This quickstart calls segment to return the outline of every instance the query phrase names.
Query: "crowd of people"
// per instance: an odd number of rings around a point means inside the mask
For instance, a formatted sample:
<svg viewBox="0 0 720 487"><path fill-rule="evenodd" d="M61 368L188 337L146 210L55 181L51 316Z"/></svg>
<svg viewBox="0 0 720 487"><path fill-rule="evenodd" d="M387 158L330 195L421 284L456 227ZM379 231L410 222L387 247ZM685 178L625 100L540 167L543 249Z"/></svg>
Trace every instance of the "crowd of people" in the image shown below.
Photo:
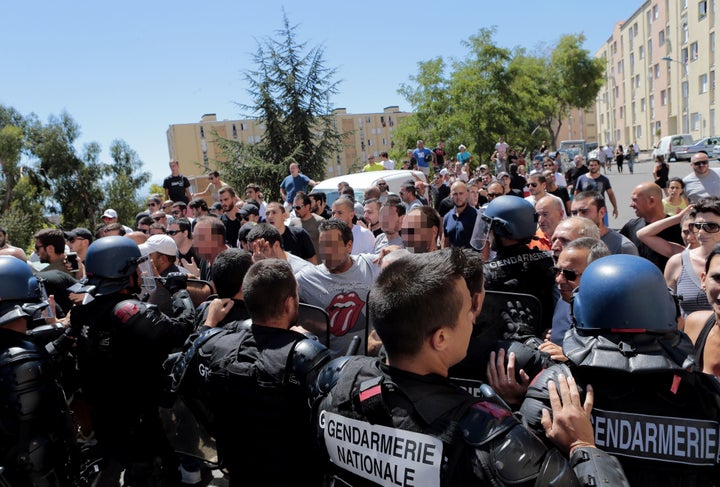
<svg viewBox="0 0 720 487"><path fill-rule="evenodd" d="M358 202L355 189L341 182L336 200L311 189L317 184L293 164L277 188L231 187L214 170L205 189L194 193L174 160L162 194L150 195L133 222L119 221L117 211L105 208L99 228L43 229L36 232L33 252L12 246L7 230L0 228L0 373L0 486L155 486L208 485L208 464L169 440L176 434L198 447L206 432L216 443L217 459L231 485L592 485L720 486L720 257L720 176L703 153L694 155L686 178L670 178L662 157L655 161L653 179L633 187L630 203L637 216L617 230L610 227L607 214L618 215L617 202L604 160L575 157L567 170L542 147L526 158L500 138L489 163L474 168L474 156L461 144L455 156L446 154L444 141L429 150L420 139L401 166L424 172L426 178L409 178L394 194L381 173L396 166L386 152L370 157L363 171L377 171L377 179ZM265 201L264 192L278 189L282 199ZM88 470L88 450L97 462Z"/></svg>

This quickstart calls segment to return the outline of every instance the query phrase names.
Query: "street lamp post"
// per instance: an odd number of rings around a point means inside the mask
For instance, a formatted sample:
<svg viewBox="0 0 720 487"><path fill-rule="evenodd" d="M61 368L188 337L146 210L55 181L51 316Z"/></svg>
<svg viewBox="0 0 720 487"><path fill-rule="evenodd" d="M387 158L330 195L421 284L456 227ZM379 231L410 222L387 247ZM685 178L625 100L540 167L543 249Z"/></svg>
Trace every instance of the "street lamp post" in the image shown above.
<svg viewBox="0 0 720 487"><path fill-rule="evenodd" d="M690 110L690 88L691 90L689 79L688 80L687 91L687 95L684 99L684 104L685 114L687 122L687 131L692 133L692 114ZM687 71L687 64L680 61L674 59L668 56L665 56L660 59L667 62L674 62L680 64ZM700 137L702 137L702 116L701 112L697 112L700 118L699 123L699 127L701 132ZM689 77L689 72L684 72L685 76ZM682 94L682 87L681 92Z"/></svg>

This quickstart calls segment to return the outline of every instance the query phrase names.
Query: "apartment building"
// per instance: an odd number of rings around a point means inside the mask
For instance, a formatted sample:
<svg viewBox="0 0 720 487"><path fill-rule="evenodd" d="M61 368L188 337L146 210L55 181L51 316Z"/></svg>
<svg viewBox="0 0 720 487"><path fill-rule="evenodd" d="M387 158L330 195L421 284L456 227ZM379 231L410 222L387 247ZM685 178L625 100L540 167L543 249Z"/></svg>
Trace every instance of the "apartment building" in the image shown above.
<svg viewBox="0 0 720 487"><path fill-rule="evenodd" d="M212 170L222 171L222 164L225 160L216 143L218 137L242 141L250 144L259 142L264 132L264 126L253 119L241 120L217 120L216 114L207 114L202 116L200 122L170 125L167 131L169 157L179 161L181 172L189 177L202 175ZM326 178L358 171L366 164L369 155L378 156L380 152L391 150L393 133L399 121L411 114L400 111L398 106L390 106L378 113L348 114L345 108L334 109L333 114L338 131L344 135L344 149L326 162Z"/></svg>
<svg viewBox="0 0 720 487"><path fill-rule="evenodd" d="M601 144L626 144L636 140L642 150L651 149L662 136L687 132L697 139L718 134L715 88L717 0L647 0L626 20L617 22L609 38L595 55L605 61L605 84L598 96L595 110L598 139Z"/></svg>

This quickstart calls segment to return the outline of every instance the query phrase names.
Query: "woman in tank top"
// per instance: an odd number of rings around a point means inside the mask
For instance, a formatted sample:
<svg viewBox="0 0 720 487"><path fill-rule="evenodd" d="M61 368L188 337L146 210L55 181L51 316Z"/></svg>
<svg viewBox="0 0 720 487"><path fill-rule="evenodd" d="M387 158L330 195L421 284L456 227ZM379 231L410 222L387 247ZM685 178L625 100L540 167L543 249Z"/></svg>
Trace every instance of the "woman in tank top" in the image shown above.
<svg viewBox="0 0 720 487"><path fill-rule="evenodd" d="M683 317L693 312L703 310L710 310L711 306L702 287L701 278L704 272L706 261L716 244L720 243L720 198L713 197L698 201L694 206L696 217L692 227L699 243L698 247L694 249L687 249L680 253L672 256L668 261L664 273L667 284L681 299L680 304Z"/></svg>
<svg viewBox="0 0 720 487"><path fill-rule="evenodd" d="M703 372L720 377L720 328L718 324L720 320L720 246L716 246L708 256L702 278L702 288L706 294L707 299L711 304L712 309L694 312L686 318L685 331L695 344L696 356L697 361Z"/></svg>

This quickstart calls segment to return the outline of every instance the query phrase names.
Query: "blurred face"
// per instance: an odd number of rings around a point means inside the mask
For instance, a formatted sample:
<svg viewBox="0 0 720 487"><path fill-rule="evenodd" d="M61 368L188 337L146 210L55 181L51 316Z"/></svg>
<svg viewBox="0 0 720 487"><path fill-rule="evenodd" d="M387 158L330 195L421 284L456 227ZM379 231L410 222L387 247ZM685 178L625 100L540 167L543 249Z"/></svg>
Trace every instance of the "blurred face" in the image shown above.
<svg viewBox="0 0 720 487"><path fill-rule="evenodd" d="M422 253L436 250L436 244L438 232L437 227L431 227L425 220L424 216L418 211L413 210L404 217L402 224L402 238L406 248L410 251L416 253Z"/></svg>
<svg viewBox="0 0 720 487"><path fill-rule="evenodd" d="M667 188L669 197L673 199L677 198L683 194L683 190L682 185L679 181L673 181L669 183Z"/></svg>
<svg viewBox="0 0 720 487"><path fill-rule="evenodd" d="M330 272L337 271L342 271L348 265L352 248L352 242L343 243L341 232L339 230L334 229L325 231L319 233L319 255L320 259L325 265Z"/></svg>
<svg viewBox="0 0 720 487"><path fill-rule="evenodd" d="M711 261L707 273L702 273L702 286L705 291L708 300L716 316L720 314L720 256L715 255Z"/></svg>
<svg viewBox="0 0 720 487"><path fill-rule="evenodd" d="M580 284L581 275L587 266L588 249L565 249L560 254L558 258L555 280L563 300L569 303L572 299L572 293Z"/></svg>
<svg viewBox="0 0 720 487"><path fill-rule="evenodd" d="M343 221L348 225L352 226L352 222L354 214L354 210L341 203L335 202L332 207L332 218L338 219Z"/></svg>
<svg viewBox="0 0 720 487"><path fill-rule="evenodd" d="M580 200L576 199L571 202L571 216L580 216L592 220L596 225L600 226L605 213L605 209L598 211L597 208L590 198Z"/></svg>
<svg viewBox="0 0 720 487"><path fill-rule="evenodd" d="M211 262L217 254L224 246L223 242L218 242L223 238L220 236L213 236L211 232L211 225L207 222L198 222L195 227L194 231L193 246L199 255Z"/></svg>
<svg viewBox="0 0 720 487"><path fill-rule="evenodd" d="M451 197L454 204L456 208L461 209L465 208L467 206L468 194L465 184L453 184L451 191Z"/></svg>
<svg viewBox="0 0 720 487"><path fill-rule="evenodd" d="M383 180L381 180L377 182L377 185L381 192L382 193L384 193L388 191L388 187L387 183Z"/></svg>
<svg viewBox="0 0 720 487"><path fill-rule="evenodd" d="M467 200L467 204L473 207L477 207L479 198L479 191L477 186L473 185L467 187L467 191L468 195Z"/></svg>
<svg viewBox="0 0 720 487"><path fill-rule="evenodd" d="M488 201L492 201L495 198L503 195L504 191L501 185L497 183L493 183L488 185L487 189L487 193L486 193Z"/></svg>
<svg viewBox="0 0 720 487"><path fill-rule="evenodd" d="M154 201L149 201L147 205L148 209L148 210L150 213L151 214L160 209L160 204Z"/></svg>
<svg viewBox="0 0 720 487"><path fill-rule="evenodd" d="M403 217L398 216L396 207L383 206L379 212L379 220L382 231L387 234L396 235L400 231Z"/></svg>
<svg viewBox="0 0 720 487"><path fill-rule="evenodd" d="M694 155L691 159L691 164L694 172L696 176L704 176L708 174L710 170L709 165L709 157L703 153Z"/></svg>
<svg viewBox="0 0 720 487"><path fill-rule="evenodd" d="M562 208L558 208L554 201L544 198L540 202L536 203L536 212L538 215L538 227L547 235L551 235L560 221L563 219L564 215Z"/></svg>
<svg viewBox="0 0 720 487"><path fill-rule="evenodd" d="M379 209L377 203L369 203L364 205L364 218L367 224L371 226L377 225L379 222Z"/></svg>
<svg viewBox="0 0 720 487"><path fill-rule="evenodd" d="M176 162L172 162L168 164L172 174L173 175L175 176L179 174L179 164Z"/></svg>
<svg viewBox="0 0 720 487"><path fill-rule="evenodd" d="M709 252L718 243L720 243L720 231L717 230L720 228L720 216L714 214L709 212L704 212L700 213L697 213L694 225L695 235L699 244ZM708 225L701 228L697 228L698 225L703 223L707 223Z"/></svg>
<svg viewBox="0 0 720 487"><path fill-rule="evenodd" d="M297 176L299 173L299 166L298 168L297 164L290 164L289 169L290 174L294 176L293 177Z"/></svg>
<svg viewBox="0 0 720 487"><path fill-rule="evenodd" d="M220 194L220 201L224 212L230 212L235 210L235 203L237 202L236 198L232 196L230 192L226 191Z"/></svg>
<svg viewBox="0 0 720 487"><path fill-rule="evenodd" d="M153 212L152 217L154 221L162 224L166 224L167 222L167 214L163 211L158 211L154 213Z"/></svg>

